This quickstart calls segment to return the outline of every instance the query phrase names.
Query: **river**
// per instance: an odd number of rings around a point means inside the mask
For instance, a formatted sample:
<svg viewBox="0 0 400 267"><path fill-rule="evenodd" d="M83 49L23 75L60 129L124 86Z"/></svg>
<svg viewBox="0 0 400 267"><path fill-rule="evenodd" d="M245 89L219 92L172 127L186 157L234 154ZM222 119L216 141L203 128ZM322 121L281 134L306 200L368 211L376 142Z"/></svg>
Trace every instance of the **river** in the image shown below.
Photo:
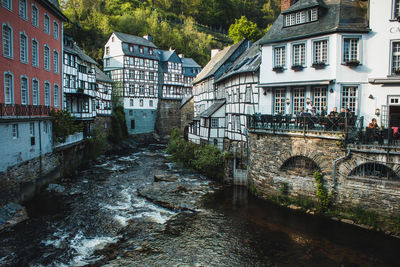
<svg viewBox="0 0 400 267"><path fill-rule="evenodd" d="M162 146L153 145L122 155L113 155L104 157L88 169L80 171L76 176L64 178L57 184L45 190L34 199L26 203L29 219L13 227L0 231L0 266L213 266L398 266L399 239L338 222L325 218L287 209L251 196L245 188L235 187L223 187L195 173L180 169L168 162ZM153 182L156 174L164 174L177 182Z"/></svg>

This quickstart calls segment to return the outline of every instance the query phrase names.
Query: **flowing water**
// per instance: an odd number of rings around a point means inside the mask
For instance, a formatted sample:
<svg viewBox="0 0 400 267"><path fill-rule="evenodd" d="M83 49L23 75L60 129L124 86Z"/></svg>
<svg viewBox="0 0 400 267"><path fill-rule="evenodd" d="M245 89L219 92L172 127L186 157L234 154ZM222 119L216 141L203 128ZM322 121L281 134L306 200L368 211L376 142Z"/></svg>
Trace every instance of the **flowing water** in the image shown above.
<svg viewBox="0 0 400 267"><path fill-rule="evenodd" d="M108 156L75 177L63 179L53 191L46 190L31 201L25 204L30 218L26 221L0 232L0 266L214 266L398 266L398 252L400 248L400 240L377 233L316 216L309 215L279 207L274 204L257 199L248 194L245 188L223 188L199 175L181 170L167 161L162 146L151 146L123 156ZM181 210L167 208L159 201L160 206L140 195L142 188L152 185L154 174L169 173L178 177L180 192L174 196L182 196L182 205L189 208ZM196 193L199 197L186 200ZM158 185L167 187L167 183L163 182ZM193 190L186 191L191 185Z"/></svg>

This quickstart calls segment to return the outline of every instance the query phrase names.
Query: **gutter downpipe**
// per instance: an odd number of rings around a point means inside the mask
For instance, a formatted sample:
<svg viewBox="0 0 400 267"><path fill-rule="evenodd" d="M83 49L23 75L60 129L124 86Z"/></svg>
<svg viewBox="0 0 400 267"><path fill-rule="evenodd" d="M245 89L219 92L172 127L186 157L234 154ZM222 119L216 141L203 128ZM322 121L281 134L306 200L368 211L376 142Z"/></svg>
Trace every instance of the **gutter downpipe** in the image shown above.
<svg viewBox="0 0 400 267"><path fill-rule="evenodd" d="M334 188L336 184L336 171L337 163L340 161L349 157L351 153L351 150L347 148L346 149L346 154L343 156L335 160L334 160L333 164L333 168L332 183L332 188Z"/></svg>

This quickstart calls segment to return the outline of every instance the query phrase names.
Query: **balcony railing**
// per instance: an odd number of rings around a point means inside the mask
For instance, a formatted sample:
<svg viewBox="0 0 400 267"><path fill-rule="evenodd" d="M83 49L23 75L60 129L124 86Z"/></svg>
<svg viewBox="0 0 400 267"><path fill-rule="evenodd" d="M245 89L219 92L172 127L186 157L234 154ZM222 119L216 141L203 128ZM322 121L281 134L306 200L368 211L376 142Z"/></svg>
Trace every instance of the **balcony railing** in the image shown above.
<svg viewBox="0 0 400 267"><path fill-rule="evenodd" d="M15 104L11 105L5 104L0 103L0 118L2 119L9 118L22 117L43 116L50 116L50 113L52 109L52 107L48 106L44 106L36 105L38 106L28 105L23 105Z"/></svg>

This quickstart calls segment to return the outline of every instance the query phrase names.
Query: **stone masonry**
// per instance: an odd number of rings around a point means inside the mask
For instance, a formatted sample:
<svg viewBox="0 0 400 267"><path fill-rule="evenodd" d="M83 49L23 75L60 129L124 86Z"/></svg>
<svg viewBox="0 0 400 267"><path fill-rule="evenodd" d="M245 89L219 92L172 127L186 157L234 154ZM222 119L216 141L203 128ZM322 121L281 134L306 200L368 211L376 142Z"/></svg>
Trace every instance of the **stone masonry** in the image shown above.
<svg viewBox="0 0 400 267"><path fill-rule="evenodd" d="M170 135L172 130L180 127L180 108L181 100L170 100L160 99L158 103L157 115L156 124L156 132L162 137Z"/></svg>

